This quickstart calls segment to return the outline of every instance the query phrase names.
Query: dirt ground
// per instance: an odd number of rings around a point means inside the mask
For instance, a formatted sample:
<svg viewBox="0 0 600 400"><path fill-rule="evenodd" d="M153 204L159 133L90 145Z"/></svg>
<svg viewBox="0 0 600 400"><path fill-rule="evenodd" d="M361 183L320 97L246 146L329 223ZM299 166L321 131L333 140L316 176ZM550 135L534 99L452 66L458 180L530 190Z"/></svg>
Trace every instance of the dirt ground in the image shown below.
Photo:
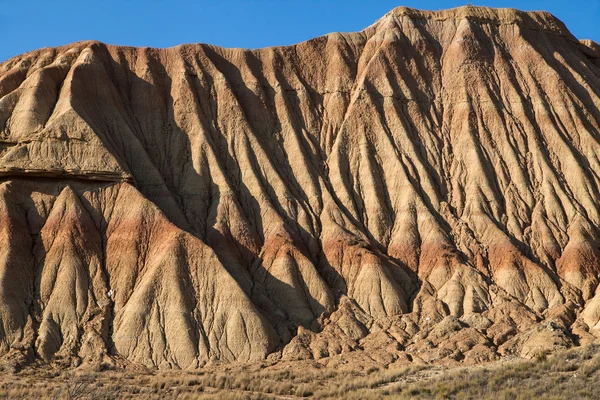
<svg viewBox="0 0 600 400"><path fill-rule="evenodd" d="M67 370L33 367L17 372L5 372L0 375L0 397L11 399L161 399L190 399L203 398L226 399L260 399L339 398L350 399L375 398L496 399L561 398L578 399L594 398L600 385L600 346L595 345L582 348L562 351L552 355L542 355L533 360L507 359L479 366L439 365L409 365L384 368L359 366L355 368L347 363L337 369L314 361L282 362L268 362L239 366L216 365L199 371L159 371L131 368L92 371L85 368Z"/></svg>

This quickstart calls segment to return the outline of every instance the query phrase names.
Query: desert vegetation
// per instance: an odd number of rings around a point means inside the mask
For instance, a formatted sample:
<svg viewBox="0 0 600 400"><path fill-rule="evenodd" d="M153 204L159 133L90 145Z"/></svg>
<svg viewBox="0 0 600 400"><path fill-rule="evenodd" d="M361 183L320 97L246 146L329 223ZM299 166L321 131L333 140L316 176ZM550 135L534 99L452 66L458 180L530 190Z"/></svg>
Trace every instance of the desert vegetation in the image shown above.
<svg viewBox="0 0 600 400"><path fill-rule="evenodd" d="M10 399L36 398L43 399L166 399L297 399L304 398L327 399L377 399L381 398L404 399L524 399L536 398L557 399L595 399L600 382L600 345L592 345L550 354L541 353L533 360L507 359L479 366L458 366L410 365L390 369L374 367L358 370L340 370L303 362L268 365L264 363L231 367L224 366L210 370L168 372L114 370L94 372L27 369L19 372L3 374L0 382L0 397Z"/></svg>

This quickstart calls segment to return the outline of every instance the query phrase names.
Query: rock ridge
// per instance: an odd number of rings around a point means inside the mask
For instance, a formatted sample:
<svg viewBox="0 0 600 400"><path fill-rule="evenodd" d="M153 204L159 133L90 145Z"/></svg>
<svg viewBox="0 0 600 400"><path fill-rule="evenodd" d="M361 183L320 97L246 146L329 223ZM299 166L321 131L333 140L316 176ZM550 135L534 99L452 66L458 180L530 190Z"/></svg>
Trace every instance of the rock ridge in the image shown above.
<svg viewBox="0 0 600 400"><path fill-rule="evenodd" d="M263 360L317 359L335 363L344 358L361 365L366 356L385 366L408 362L478 363L513 355L529 357L554 349L593 342L600 338L600 66L595 43L575 40L560 21L546 13L524 13L513 10L465 7L436 13L398 7L360 33L334 33L291 46L249 50L193 44L161 49L114 46L92 41L34 51L0 63L0 360L16 368L36 361L63 365L140 364L153 368L197 368L220 362L256 362Z"/></svg>
<svg viewBox="0 0 600 400"><path fill-rule="evenodd" d="M554 33L568 37L572 37L572 35L564 24L556 17L549 12L541 11L522 11L512 8L494 8L468 5L455 8L436 11L430 11L422 10L406 7L398 7L391 10L383 18L389 16L402 17L406 16L412 19L418 19L438 21L442 21L450 20L459 21L463 19L468 19L483 23L499 25L507 25L516 24L534 30Z"/></svg>

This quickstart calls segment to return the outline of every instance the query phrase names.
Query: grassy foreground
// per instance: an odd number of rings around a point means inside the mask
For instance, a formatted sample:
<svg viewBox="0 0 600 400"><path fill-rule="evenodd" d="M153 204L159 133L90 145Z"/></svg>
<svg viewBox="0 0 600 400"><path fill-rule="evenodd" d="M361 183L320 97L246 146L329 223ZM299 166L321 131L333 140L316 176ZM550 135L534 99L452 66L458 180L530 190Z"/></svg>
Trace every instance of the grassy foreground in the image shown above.
<svg viewBox="0 0 600 400"><path fill-rule="evenodd" d="M287 399L308 398L331 399L376 399L380 398L415 399L580 399L597 398L600 394L600 346L589 346L560 352L547 356L541 355L535 360L522 360L500 361L482 366L469 367L411 366L393 369L381 369L374 367L358 371L320 367L313 363L247 367L227 370L185 372L119 371L88 372L76 371L67 372L29 369L15 374L5 373L0 375L0 398L17 399L30 398L47 399L162 399L166 398L189 399L203 398L226 399Z"/></svg>

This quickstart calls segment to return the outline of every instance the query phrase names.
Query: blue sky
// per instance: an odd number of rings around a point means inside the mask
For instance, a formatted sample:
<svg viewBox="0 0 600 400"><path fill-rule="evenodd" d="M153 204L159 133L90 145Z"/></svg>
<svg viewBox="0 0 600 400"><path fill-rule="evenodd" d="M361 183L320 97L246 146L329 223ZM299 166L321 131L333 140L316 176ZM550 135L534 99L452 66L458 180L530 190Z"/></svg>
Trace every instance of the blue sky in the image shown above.
<svg viewBox="0 0 600 400"><path fill-rule="evenodd" d="M183 43L203 42L222 46L252 48L291 44L334 31L357 31L369 25L392 8L402 5L423 9L442 9L468 4L464 1L362 0L184 0L27 0L0 0L0 61L36 48L60 45L82 40L99 40L107 43L139 46L168 47ZM470 0L470 4L497 7L512 7L527 10L548 10L562 20L576 37L593 39L600 42L600 31L597 27L600 20L600 0L542 1Z"/></svg>

